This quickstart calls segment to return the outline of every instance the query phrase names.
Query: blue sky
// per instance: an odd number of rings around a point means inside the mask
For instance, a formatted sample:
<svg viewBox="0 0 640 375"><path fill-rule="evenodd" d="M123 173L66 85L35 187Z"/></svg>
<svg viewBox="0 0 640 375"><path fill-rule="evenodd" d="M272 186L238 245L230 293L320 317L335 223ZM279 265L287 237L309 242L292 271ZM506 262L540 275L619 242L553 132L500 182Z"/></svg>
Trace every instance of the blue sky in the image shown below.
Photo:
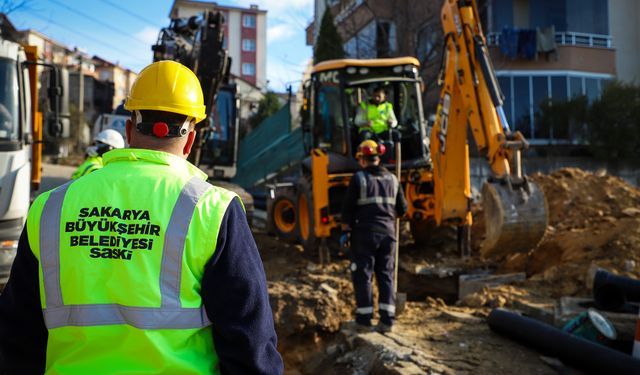
<svg viewBox="0 0 640 375"><path fill-rule="evenodd" d="M169 25L168 14L174 0L27 0L26 5L10 13L9 17L18 29L34 29L71 48L77 47L92 55L96 55L136 71L151 62L152 55L150 47L156 40L159 29ZM252 4L258 4L260 8L267 10L267 77L270 89L283 93L288 84L292 84L295 89L298 85L303 70L312 53L311 47L305 45L305 34L304 29L313 16L313 0L218 0L217 4L246 7Z"/></svg>

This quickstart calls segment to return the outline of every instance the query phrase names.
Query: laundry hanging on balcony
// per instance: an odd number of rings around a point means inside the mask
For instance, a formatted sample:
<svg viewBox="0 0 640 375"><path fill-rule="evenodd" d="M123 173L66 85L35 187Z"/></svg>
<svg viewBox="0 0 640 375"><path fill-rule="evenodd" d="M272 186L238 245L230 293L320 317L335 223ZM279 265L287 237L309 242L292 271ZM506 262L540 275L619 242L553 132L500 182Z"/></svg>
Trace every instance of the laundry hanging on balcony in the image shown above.
<svg viewBox="0 0 640 375"><path fill-rule="evenodd" d="M509 27L504 27L500 36L500 49L503 54L512 60L519 58L532 60L536 58L537 46L536 30L532 29L521 29Z"/></svg>
<svg viewBox="0 0 640 375"><path fill-rule="evenodd" d="M550 54L557 51L556 50L557 47L555 39L555 26L554 25L544 28L538 28L536 37L537 39L537 53L542 54L548 59Z"/></svg>
<svg viewBox="0 0 640 375"><path fill-rule="evenodd" d="M508 27L504 27L499 37L499 43L501 52L506 56L511 59L516 59L518 56L518 30L513 28Z"/></svg>

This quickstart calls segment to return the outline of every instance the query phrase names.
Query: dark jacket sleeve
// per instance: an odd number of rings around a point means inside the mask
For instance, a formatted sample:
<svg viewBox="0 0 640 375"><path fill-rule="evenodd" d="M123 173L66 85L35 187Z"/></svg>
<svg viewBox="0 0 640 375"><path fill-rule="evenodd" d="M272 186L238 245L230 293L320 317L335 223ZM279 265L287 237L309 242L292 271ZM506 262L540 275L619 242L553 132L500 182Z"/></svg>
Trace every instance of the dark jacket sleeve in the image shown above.
<svg viewBox="0 0 640 375"><path fill-rule="evenodd" d="M48 333L44 323L40 301L38 261L30 249L25 226L18 243L17 253L13 263L9 280L0 297L0 373L15 374L40 374L44 373L46 361L46 349Z"/></svg>
<svg viewBox="0 0 640 375"><path fill-rule="evenodd" d="M403 192L402 185L400 185L400 187L397 192L396 199L396 203L395 208L398 219L399 218L403 216L407 213L408 209L408 204L406 200Z"/></svg>
<svg viewBox="0 0 640 375"><path fill-rule="evenodd" d="M355 214L357 207L357 201L359 194L359 183L357 178L355 178L355 173L351 179L344 197L341 214L341 222L348 225L353 228L354 224Z"/></svg>
<svg viewBox="0 0 640 375"><path fill-rule="evenodd" d="M245 213L238 199L234 199L228 208L222 221L214 255L206 267L202 285L202 298L209 317L213 323L213 338L222 374L283 374L283 360L277 351L277 341L271 308L269 302L264 268L255 242L247 222Z"/></svg>

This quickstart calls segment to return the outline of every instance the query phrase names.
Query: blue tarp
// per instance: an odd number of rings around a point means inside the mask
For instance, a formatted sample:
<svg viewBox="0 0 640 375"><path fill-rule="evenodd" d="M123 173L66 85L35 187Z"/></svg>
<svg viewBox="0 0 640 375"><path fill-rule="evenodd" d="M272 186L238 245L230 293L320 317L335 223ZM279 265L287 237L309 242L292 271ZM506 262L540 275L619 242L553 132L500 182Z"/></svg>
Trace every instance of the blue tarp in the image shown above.
<svg viewBox="0 0 640 375"><path fill-rule="evenodd" d="M302 139L301 127L291 131L291 125L290 106L287 104L277 112L260 123L257 128L246 136L240 143L238 159L238 170L233 182L247 189L263 181L267 177L301 161L305 155Z"/></svg>

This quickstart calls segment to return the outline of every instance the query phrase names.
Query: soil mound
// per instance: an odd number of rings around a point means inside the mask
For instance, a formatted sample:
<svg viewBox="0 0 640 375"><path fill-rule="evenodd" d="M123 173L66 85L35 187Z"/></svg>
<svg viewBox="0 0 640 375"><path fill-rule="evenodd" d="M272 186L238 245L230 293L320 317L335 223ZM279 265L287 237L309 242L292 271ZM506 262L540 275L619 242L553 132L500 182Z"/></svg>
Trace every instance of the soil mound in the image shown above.
<svg viewBox="0 0 640 375"><path fill-rule="evenodd" d="M554 286L550 296L590 294L591 286L586 282L589 269L599 267L632 277L640 277L640 252L640 190L619 178L600 173L596 174L573 168L564 168L549 175L535 174L531 177L543 190L547 199L550 224L541 243L534 250L527 254L515 254L506 259L499 269L503 272L524 271L535 280L543 281Z"/></svg>

